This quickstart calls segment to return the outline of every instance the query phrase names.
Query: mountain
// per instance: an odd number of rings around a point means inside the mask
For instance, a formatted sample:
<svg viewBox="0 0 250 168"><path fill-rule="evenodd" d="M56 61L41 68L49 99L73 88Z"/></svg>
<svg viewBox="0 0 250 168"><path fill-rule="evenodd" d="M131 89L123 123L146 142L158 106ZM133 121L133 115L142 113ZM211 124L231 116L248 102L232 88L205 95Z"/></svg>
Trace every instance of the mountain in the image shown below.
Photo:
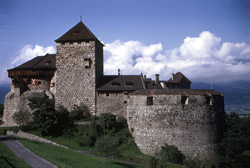
<svg viewBox="0 0 250 168"><path fill-rule="evenodd" d="M4 84L0 85L0 104L3 104L4 102L4 98L6 94L10 91L10 85L8 84Z"/></svg>
<svg viewBox="0 0 250 168"><path fill-rule="evenodd" d="M247 81L241 80L239 81L235 81L222 83L208 84L210 83L194 82L192 84L192 89L211 89L211 88L218 91L224 95L225 109L226 112L231 112L246 113L250 113L250 81Z"/></svg>

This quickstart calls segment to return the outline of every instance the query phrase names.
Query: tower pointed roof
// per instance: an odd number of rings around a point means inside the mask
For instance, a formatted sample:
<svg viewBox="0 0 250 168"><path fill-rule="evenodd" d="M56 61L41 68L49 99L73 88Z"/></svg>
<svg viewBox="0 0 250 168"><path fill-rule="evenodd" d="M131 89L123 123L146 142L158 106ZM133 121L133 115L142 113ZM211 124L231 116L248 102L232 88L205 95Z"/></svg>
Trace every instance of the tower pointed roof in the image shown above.
<svg viewBox="0 0 250 168"><path fill-rule="evenodd" d="M56 42L58 43L63 42L73 42L90 41L90 40L97 41L95 40L99 41L96 37L87 27L81 20L78 24L77 24L67 32L55 41Z"/></svg>

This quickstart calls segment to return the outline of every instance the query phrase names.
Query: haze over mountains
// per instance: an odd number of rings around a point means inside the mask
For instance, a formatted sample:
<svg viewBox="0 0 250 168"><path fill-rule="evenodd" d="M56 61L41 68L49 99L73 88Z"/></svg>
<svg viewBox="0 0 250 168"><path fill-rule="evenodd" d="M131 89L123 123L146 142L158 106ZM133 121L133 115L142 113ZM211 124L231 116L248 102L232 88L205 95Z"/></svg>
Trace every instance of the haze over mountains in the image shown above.
<svg viewBox="0 0 250 168"><path fill-rule="evenodd" d="M225 110L228 114L229 112L246 113L250 113L250 81L240 80L241 81L236 81L221 83L212 83L214 84L209 83L197 82L193 82L191 86L193 90L194 89L211 89L211 88L218 91L223 94L224 94L225 106ZM10 91L10 85L8 84L4 84L0 85L0 103L3 104L5 95Z"/></svg>

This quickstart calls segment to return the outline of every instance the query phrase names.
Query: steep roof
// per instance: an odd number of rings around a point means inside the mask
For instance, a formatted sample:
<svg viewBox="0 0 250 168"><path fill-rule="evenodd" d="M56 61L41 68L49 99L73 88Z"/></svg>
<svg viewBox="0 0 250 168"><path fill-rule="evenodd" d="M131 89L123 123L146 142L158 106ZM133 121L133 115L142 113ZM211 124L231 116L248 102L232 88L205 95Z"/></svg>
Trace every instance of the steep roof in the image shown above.
<svg viewBox="0 0 250 168"><path fill-rule="evenodd" d="M21 65L14 68L8 70L8 71L19 70L55 70L56 68L56 54L47 54L44 56L38 56L29 61L26 62L22 64Z"/></svg>
<svg viewBox="0 0 250 168"><path fill-rule="evenodd" d="M80 21L78 24L77 24L67 32L55 41L56 42L58 43L63 42L77 42L93 40L95 41L99 41L96 37L87 27L84 23Z"/></svg>
<svg viewBox="0 0 250 168"><path fill-rule="evenodd" d="M143 81L141 75L106 75L108 76L104 76L100 79L100 83L98 89L97 87L97 91L132 91L145 89L143 85Z"/></svg>
<svg viewBox="0 0 250 168"><path fill-rule="evenodd" d="M171 78L166 82L169 83L180 83L182 81L189 83L191 83L191 81L180 72L175 73L177 74L173 74L173 78Z"/></svg>

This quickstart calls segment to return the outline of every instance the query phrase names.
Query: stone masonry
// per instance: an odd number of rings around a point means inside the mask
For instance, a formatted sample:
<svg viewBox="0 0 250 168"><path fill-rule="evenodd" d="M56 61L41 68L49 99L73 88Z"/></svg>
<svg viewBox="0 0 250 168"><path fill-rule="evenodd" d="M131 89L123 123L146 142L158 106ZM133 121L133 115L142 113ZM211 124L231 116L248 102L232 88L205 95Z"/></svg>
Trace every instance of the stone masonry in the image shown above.
<svg viewBox="0 0 250 168"><path fill-rule="evenodd" d="M100 47L97 41L91 41L87 42L83 42L79 43L75 42L71 44L69 43L61 44L63 43L57 43L56 67L57 67L56 84L56 105L62 105L70 110L74 104L79 105L82 103L88 106L91 113L95 115L96 109L96 81L98 80L98 76L102 75L103 71L102 62L102 58L97 58L100 54L98 55L96 50L98 49L100 53L102 53L102 47ZM86 64L89 64L87 68Z"/></svg>
<svg viewBox="0 0 250 168"><path fill-rule="evenodd" d="M223 101L223 97L219 95L218 96L214 96L213 105L207 104L207 97L202 95L189 95L188 100L188 104L182 104L181 99L182 96L177 94L171 94L169 95L163 94L161 95L152 95L153 101L153 105L146 105L148 95L131 95L127 113L128 125L138 147L144 153L152 155L159 150L165 144L177 146L186 156L199 156L216 162L217 156L217 144L223 129L224 108L220 105Z"/></svg>

